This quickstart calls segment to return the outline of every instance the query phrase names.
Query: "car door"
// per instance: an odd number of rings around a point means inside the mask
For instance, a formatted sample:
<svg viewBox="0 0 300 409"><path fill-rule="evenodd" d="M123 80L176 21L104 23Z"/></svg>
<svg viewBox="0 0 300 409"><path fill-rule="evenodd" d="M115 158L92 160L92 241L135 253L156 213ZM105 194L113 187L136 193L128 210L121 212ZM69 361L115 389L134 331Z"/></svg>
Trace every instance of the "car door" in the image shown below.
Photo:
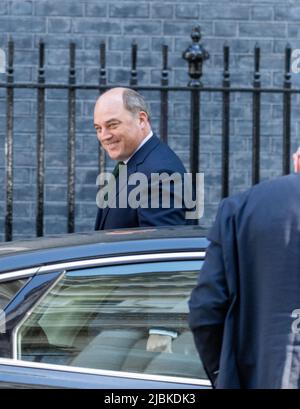
<svg viewBox="0 0 300 409"><path fill-rule="evenodd" d="M130 379L139 380L146 387L148 381L182 385L194 385L207 387L209 382L199 359L187 321L188 309L187 302L202 263L198 252L173 254L152 254L133 256L114 257L98 261L66 263L60 276L16 326L12 333L13 358L29 365L41 365L45 368L60 367L77 372L85 368L85 373L113 376L119 378L119 388ZM50 266L41 271L42 275L56 269L62 270L62 266Z"/></svg>

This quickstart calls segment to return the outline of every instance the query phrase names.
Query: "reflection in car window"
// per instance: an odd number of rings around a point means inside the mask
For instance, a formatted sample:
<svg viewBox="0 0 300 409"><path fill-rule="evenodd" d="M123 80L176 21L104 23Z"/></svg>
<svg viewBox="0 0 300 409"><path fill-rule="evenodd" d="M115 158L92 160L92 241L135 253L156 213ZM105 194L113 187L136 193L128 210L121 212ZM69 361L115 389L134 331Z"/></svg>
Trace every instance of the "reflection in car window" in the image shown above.
<svg viewBox="0 0 300 409"><path fill-rule="evenodd" d="M207 378L200 362L187 321L188 309L187 303L202 261L188 261L163 262L93 268L65 273L63 277L40 303L17 331L18 359L33 361L119 371L197 378Z"/></svg>
<svg viewBox="0 0 300 409"><path fill-rule="evenodd" d="M3 310L6 306L14 297L17 293L25 284L28 280L28 278L24 278L26 279L20 279L2 282L0 282L0 310Z"/></svg>

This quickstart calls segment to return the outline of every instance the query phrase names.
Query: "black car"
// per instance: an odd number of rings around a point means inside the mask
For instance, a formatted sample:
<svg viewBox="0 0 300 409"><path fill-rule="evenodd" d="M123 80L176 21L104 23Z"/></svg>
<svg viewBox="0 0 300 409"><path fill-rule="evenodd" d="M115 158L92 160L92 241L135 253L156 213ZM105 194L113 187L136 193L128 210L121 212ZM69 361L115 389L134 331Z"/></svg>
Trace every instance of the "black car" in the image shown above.
<svg viewBox="0 0 300 409"><path fill-rule="evenodd" d="M203 261L207 244L204 231L195 226L187 227L137 229L75 234L0 244L0 310L2 317L0 327L0 387L43 387L116 388L209 388L210 384L199 359L187 321L188 308L187 301Z"/></svg>

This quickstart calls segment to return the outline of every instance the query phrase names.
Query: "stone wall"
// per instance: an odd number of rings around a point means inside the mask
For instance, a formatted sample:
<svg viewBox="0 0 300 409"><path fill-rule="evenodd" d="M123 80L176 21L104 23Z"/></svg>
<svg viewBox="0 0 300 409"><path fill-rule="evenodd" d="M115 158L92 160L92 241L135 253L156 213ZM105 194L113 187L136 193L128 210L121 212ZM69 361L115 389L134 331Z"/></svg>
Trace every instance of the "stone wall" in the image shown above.
<svg viewBox="0 0 300 409"><path fill-rule="evenodd" d="M138 45L138 79L140 85L160 84L161 44L169 44L169 84L184 85L188 83L187 65L181 54L191 42L190 35L192 27L199 24L202 28L203 42L210 54L210 59L204 63L203 85L222 85L223 44L226 40L231 48L230 67L232 85L251 85L253 80L253 48L257 41L261 47L262 86L281 86L283 82L284 49L288 41L293 49L298 47L300 12L300 3L296 1L257 0L199 1L156 0L140 1L115 0L111 1L50 0L0 1L0 47L5 49L10 35L15 40L15 81L20 82L37 81L38 42L42 38L46 44L46 82L68 82L69 41L76 42L76 83L97 83L99 67L99 43L104 40L107 46L108 84L128 84L130 68L130 44L135 39ZM15 91L14 154L14 239L35 236L36 126L36 91L19 89ZM46 95L46 139L45 234L66 232L67 226L66 188L67 174L67 92L63 90L47 90ZM93 104L97 95L96 91L79 91L76 109L76 231L92 231L96 209L97 143L92 121ZM201 96L200 166L205 175L205 214L199 223L208 227L213 220L220 197L221 187L221 94L206 93ZM251 95L239 93L231 97L230 190L232 194L251 185L251 150L252 120ZM282 132L282 95L265 93L262 97L261 154L261 177L265 179L281 174ZM171 146L189 167L189 97L188 93L170 92L170 105L169 140ZM5 159L6 103L5 90L0 87L0 181L2 188L0 192L0 240L4 239L5 187ZM292 122L292 151L297 146L299 131L298 99L293 95ZM154 118L154 128L158 131L159 115L159 93L153 91L144 93L151 105ZM293 86L299 86L299 74L292 74ZM0 82L5 81L5 75L0 73ZM108 161L108 170L113 165Z"/></svg>

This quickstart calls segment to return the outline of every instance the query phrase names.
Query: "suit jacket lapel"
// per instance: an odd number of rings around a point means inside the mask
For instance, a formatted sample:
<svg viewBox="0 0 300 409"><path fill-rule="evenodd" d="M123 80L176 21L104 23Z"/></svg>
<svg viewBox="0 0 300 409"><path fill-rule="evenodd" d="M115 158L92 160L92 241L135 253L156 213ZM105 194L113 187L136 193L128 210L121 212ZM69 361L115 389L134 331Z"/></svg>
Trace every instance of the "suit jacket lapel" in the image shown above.
<svg viewBox="0 0 300 409"><path fill-rule="evenodd" d="M121 185L119 185L115 196L112 196L112 201L117 199L121 191L126 187L128 183L128 179L131 174L135 173L139 164L143 162L150 153L160 142L157 136L154 134L132 157L127 164L127 179L121 180ZM102 214L101 222L99 227L101 230L103 226L108 213L110 209L109 205L108 207L104 208Z"/></svg>

